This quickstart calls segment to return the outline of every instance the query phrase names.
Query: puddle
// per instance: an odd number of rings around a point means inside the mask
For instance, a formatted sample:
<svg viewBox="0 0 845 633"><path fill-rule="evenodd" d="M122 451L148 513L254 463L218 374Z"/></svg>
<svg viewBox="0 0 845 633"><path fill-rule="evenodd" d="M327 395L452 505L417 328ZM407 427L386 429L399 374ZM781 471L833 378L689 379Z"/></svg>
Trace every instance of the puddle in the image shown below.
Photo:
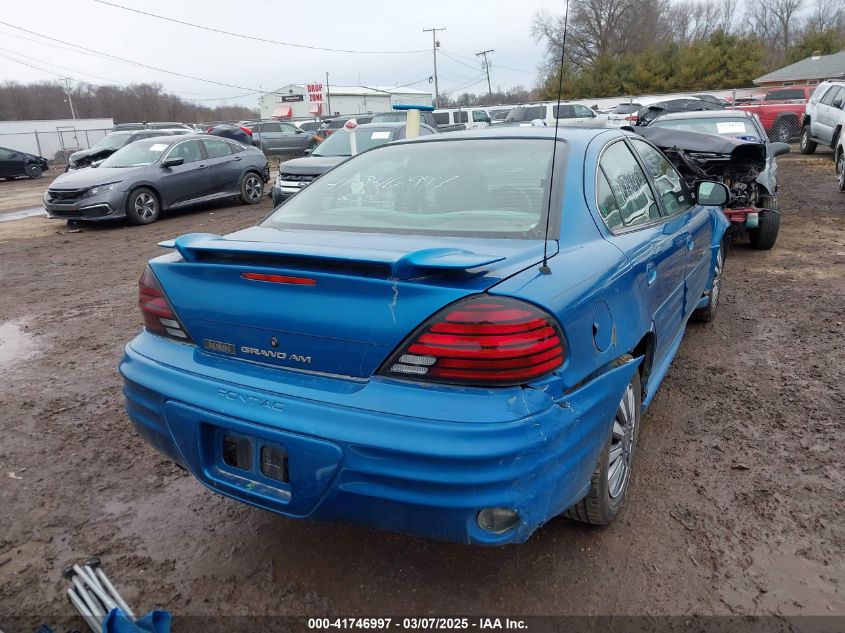
<svg viewBox="0 0 845 633"><path fill-rule="evenodd" d="M36 354L34 347L34 338L32 334L23 331L22 322L9 321L0 324L0 368L8 366L16 362L30 358Z"/></svg>
<svg viewBox="0 0 845 633"><path fill-rule="evenodd" d="M0 222L4 222L24 219L32 217L42 216L46 217L46 211L41 207L32 207L34 208L25 209L17 211L0 213Z"/></svg>

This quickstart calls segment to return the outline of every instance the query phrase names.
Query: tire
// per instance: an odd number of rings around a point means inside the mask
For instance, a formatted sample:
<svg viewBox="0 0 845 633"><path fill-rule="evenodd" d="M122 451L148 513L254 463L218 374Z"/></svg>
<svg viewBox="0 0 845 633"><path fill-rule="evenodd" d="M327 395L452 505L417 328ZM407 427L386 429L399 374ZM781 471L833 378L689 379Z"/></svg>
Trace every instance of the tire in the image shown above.
<svg viewBox="0 0 845 633"><path fill-rule="evenodd" d="M836 160L836 167L838 178L838 188L840 192L845 192L845 150L840 150Z"/></svg>
<svg viewBox="0 0 845 633"><path fill-rule="evenodd" d="M721 292L721 284L724 270L725 254L725 244L723 243L717 254L717 263L712 286L708 296L708 303L703 307L694 310L690 318L694 322L706 323L714 320L719 303Z"/></svg>
<svg viewBox="0 0 845 633"><path fill-rule="evenodd" d="M782 120L775 124L772 135L773 135L773 141L779 142L790 143L793 135L791 127L788 121Z"/></svg>
<svg viewBox="0 0 845 633"><path fill-rule="evenodd" d="M148 188L144 187L139 187L131 192L127 198L126 207L126 216L129 223L135 225L145 225L153 223L158 218L160 211L160 202L155 192Z"/></svg>
<svg viewBox="0 0 845 633"><path fill-rule="evenodd" d="M801 153L809 155L814 153L817 148L817 143L811 140L810 135L810 129L809 125L805 125L802 129L799 144Z"/></svg>
<svg viewBox="0 0 845 633"><path fill-rule="evenodd" d="M757 229L749 230L749 235L751 248L757 250L769 250L775 245L779 231L780 216L776 209L774 210L761 210L759 214L759 225Z"/></svg>
<svg viewBox="0 0 845 633"><path fill-rule="evenodd" d="M628 385L617 408L612 425L591 481L590 489L587 496L567 510L565 514L568 518L595 525L606 525L616 518L624 505L630 478L641 419L641 400L642 396L639 372L637 370ZM632 360L632 356L626 355L616 360L613 366L618 366ZM615 464L619 464L612 475L610 471ZM611 462L611 450L616 455L615 459Z"/></svg>
<svg viewBox="0 0 845 633"><path fill-rule="evenodd" d="M42 166L35 164L30 164L25 167L26 175L31 179L37 179L41 177L43 173Z"/></svg>
<svg viewBox="0 0 845 633"><path fill-rule="evenodd" d="M240 188L240 199L244 204L255 205L260 203L263 196L264 183L262 177L258 174L254 172L247 172L243 177Z"/></svg>

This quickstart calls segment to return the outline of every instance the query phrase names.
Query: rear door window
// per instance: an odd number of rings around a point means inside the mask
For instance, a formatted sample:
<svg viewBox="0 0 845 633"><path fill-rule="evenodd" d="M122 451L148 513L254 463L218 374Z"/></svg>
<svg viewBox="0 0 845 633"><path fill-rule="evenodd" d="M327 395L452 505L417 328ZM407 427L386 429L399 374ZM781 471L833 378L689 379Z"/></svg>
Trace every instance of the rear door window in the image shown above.
<svg viewBox="0 0 845 633"><path fill-rule="evenodd" d="M564 104L565 105L554 106L554 114L555 118L560 119L576 118L576 112L572 105Z"/></svg>
<svg viewBox="0 0 845 633"><path fill-rule="evenodd" d="M439 125L447 125L450 123L449 116L449 112L434 112L433 115L435 122Z"/></svg>
<svg viewBox="0 0 845 633"><path fill-rule="evenodd" d="M459 111L454 113L455 123L468 123L468 115L466 111Z"/></svg>
<svg viewBox="0 0 845 633"><path fill-rule="evenodd" d="M669 216L675 215L688 210L692 207L692 198L689 190L684 180L674 167L663 154L647 143L637 139L632 139L632 143L645 164L652 177L657 189L657 193L663 206L664 213Z"/></svg>
<svg viewBox="0 0 845 633"><path fill-rule="evenodd" d="M208 158L217 158L230 155L232 153L230 144L222 140L210 139L203 139L203 143L205 147Z"/></svg>
<svg viewBox="0 0 845 633"><path fill-rule="evenodd" d="M650 222L661 217L649 184L645 174L629 148L624 142L620 141L608 146L603 155L600 163L600 167L608 182L625 227L630 227Z"/></svg>

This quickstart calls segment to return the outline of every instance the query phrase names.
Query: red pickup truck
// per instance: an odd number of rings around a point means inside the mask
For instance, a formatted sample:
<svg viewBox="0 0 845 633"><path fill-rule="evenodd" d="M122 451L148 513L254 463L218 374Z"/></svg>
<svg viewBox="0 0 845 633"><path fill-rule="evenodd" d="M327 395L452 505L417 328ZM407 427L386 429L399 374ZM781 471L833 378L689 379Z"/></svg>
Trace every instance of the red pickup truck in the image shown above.
<svg viewBox="0 0 845 633"><path fill-rule="evenodd" d="M770 90L760 102L739 105L735 108L754 113L759 117L770 140L789 143L797 140L800 135L805 106L816 86L790 86Z"/></svg>

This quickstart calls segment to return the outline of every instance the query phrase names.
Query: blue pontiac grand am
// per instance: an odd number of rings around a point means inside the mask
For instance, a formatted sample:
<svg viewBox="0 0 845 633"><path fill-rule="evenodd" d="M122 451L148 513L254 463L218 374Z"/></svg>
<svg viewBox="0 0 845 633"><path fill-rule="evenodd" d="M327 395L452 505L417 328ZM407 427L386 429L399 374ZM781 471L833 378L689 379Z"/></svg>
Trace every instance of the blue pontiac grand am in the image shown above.
<svg viewBox="0 0 845 633"><path fill-rule="evenodd" d="M145 329L127 345L121 365L128 414L143 438L216 492L289 517L352 522L425 537L483 545L524 542L540 525L561 514L593 524L607 524L620 513L628 489L642 413L651 401L678 348L688 320L711 320L719 299L727 189L719 183L699 182L693 192L659 150L634 133L605 129L496 128L456 135L435 135L382 146L350 158L279 207L259 225L227 235L188 234L161 245L174 250L151 261L141 276L138 295Z"/></svg>

